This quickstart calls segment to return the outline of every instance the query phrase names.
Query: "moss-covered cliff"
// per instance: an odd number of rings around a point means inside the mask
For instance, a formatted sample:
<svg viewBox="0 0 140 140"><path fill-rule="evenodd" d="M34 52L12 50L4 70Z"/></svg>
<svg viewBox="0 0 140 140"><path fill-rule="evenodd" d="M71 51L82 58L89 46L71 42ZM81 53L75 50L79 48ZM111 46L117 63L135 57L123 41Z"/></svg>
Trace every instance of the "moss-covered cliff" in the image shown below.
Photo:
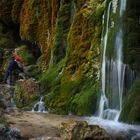
<svg viewBox="0 0 140 140"><path fill-rule="evenodd" d="M121 121L133 124L140 124L140 111L139 113L140 107L140 85L139 87L140 83L140 77L138 77L135 81L129 92L129 95L126 100L124 106L120 117L120 121Z"/></svg>
<svg viewBox="0 0 140 140"><path fill-rule="evenodd" d="M129 89L128 92L126 99L126 101L124 101L124 106L121 113L120 120L126 122L136 124L140 124L140 115L138 110L140 109L140 101L139 103L140 97L140 87L139 89L140 81L140 18L139 20L140 14L140 1L136 0L133 1L129 0L128 0L127 4L126 13L124 21L124 63L126 63L133 72L134 74L135 72L135 77L136 79L134 80L132 85L130 89L130 87L128 83L130 83L130 81L125 81L126 84L128 89ZM130 80L129 78L128 80Z"/></svg>
<svg viewBox="0 0 140 140"><path fill-rule="evenodd" d="M55 39L52 46L52 56L49 69L42 77L41 81L46 87L48 93L46 97L46 102L49 102L49 106L56 109L57 112L65 113L72 112L79 115L92 114L95 112L96 107L97 95L99 92L99 79L100 55L100 51L102 24L102 17L104 9L104 5L103 2L89 1L80 6L73 2L65 3L61 3L61 5L56 25L56 32ZM66 13L62 10L68 9Z"/></svg>
<svg viewBox="0 0 140 140"><path fill-rule="evenodd" d="M3 0L0 4L0 57L1 63L5 57L2 52L6 48L11 49L18 43L23 45L27 45L29 50L29 46L37 46L40 48L42 55L37 61L34 67L39 69L37 72L41 70L40 78L40 82L43 88L42 92L45 96L45 100L47 105L50 109L54 109L57 113L61 113L65 114L72 113L80 115L90 115L94 113L96 109L97 100L99 93L99 86L100 88L99 80L101 57L101 45L102 23L102 18L105 8L105 0L19 0ZM140 66L139 53L139 33L140 29L139 18L140 15L139 10L140 4L139 0L133 0L135 1L128 0L125 15L123 18L124 36L124 62L129 68L134 70L135 74L139 75ZM113 38L113 34L116 30L112 27L109 34L109 41L110 48L107 49L107 56L111 57L112 53L111 50ZM35 58L31 61L30 54L23 51L24 46L22 49L24 60L29 59L31 65ZM109 27L113 26L113 20L117 21L116 17L112 14ZM133 86L129 92L130 86L127 90L128 93L133 92L132 95L136 94ZM121 120L126 121L123 111ZM126 96L127 100L126 104L128 104L130 98ZM24 44L26 42L30 43L31 45ZM137 83L135 80L134 85ZM124 111L126 106L125 106L123 110Z"/></svg>
<svg viewBox="0 0 140 140"><path fill-rule="evenodd" d="M129 65L131 68L139 73L140 71L140 40L140 18L139 20L140 13L140 9L139 11L140 5L140 1L136 0L133 1L129 0L128 0L127 5L126 14L124 22L124 30L125 35L124 46L124 59L125 63Z"/></svg>
<svg viewBox="0 0 140 140"><path fill-rule="evenodd" d="M2 25L7 24L8 28L11 23L19 30L16 30L17 36L20 37L18 41L28 41L36 44L40 47L42 54L37 63L42 70L41 84L45 87L45 91L44 91L47 106L56 110L56 112L63 113L73 112L73 113L81 115L88 114L93 114L95 111L98 91L99 89L99 73L101 57L101 53L100 49L101 43L102 21L102 17L104 12L104 0L85 0L87 1L81 0L22 0L21 1L15 0L9 1L2 1L0 5L0 17Z"/></svg>

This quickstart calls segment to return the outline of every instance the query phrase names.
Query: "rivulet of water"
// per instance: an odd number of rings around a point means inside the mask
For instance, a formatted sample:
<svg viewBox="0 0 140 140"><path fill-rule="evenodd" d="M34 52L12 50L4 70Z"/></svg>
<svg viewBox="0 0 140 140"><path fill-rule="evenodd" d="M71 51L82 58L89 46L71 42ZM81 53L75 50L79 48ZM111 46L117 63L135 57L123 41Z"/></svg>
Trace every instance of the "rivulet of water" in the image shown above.
<svg viewBox="0 0 140 140"><path fill-rule="evenodd" d="M33 106L32 111L34 112L38 112L47 113L47 109L45 107L45 102L43 101L43 97L41 97L39 101Z"/></svg>
<svg viewBox="0 0 140 140"><path fill-rule="evenodd" d="M102 80L101 78L102 82L101 80L102 84L102 88L101 93L102 91L99 105L99 111L98 109L99 115L99 117L103 117L103 114L104 108L108 106L108 98L107 100L105 92L105 88L106 82L105 84L106 80L105 81L106 77L106 54L105 56L106 52L107 42L108 38L109 26L109 20L110 14L111 2L110 2L108 7L107 14L107 20L105 34L103 42L103 52L102 67L101 71L102 75Z"/></svg>

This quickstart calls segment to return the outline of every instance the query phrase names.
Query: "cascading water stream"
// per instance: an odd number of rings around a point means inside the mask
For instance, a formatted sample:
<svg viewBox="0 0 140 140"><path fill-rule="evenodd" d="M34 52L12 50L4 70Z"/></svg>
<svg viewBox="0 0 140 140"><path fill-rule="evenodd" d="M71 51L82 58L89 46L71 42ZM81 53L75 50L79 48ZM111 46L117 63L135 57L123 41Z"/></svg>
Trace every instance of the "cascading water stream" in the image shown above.
<svg viewBox="0 0 140 140"><path fill-rule="evenodd" d="M41 112L46 113L47 111L45 107L45 104L43 100L43 97L41 97L39 101L35 104L32 110L34 112Z"/></svg>
<svg viewBox="0 0 140 140"><path fill-rule="evenodd" d="M108 101L105 94L105 83L106 85L105 80L106 79L105 76L106 71L105 73L106 67L106 55L105 57L107 43L108 37L109 24L110 10L111 6L111 2L110 2L108 7L107 16L106 31L104 38L103 45L104 49L103 47L103 56L102 67L101 72L102 70L102 93L99 106L99 117L102 117L103 116L103 112L105 105L107 106L108 105Z"/></svg>
<svg viewBox="0 0 140 140"><path fill-rule="evenodd" d="M101 79L102 85L101 96L99 106L98 114L100 118L102 118L117 121L119 117L120 113L122 109L122 102L124 81L125 71L126 66L127 65L123 64L123 55L122 51L123 47L123 35L122 18L124 11L125 13L126 5L126 0L120 0L119 18L117 22L117 31L115 35L114 52L112 58L110 58L110 60L106 57L106 53L108 41L108 37L110 28L109 26L111 21L110 20L110 16L112 11L111 7L113 3L117 3L117 0L114 2L116 0L113 0L109 2L107 13L107 17L105 30L105 34L103 42L103 56L101 74L102 78ZM112 10L115 11L117 10Z"/></svg>
<svg viewBox="0 0 140 140"><path fill-rule="evenodd" d="M102 44L103 53L102 57L101 78L101 95L99 103L98 114L98 116L87 117L86 118L89 124L96 124L105 129L111 137L113 139L131 140L135 140L140 139L140 126L138 125L129 125L124 123L120 123L118 120L122 109L123 103L123 102L127 97L128 92L132 85L135 78L135 72L129 68L129 66L123 63L123 47L124 42L123 40L124 36L123 25L123 18L125 12L127 1L128 0L107 0L106 2L108 6L107 7L106 13L104 17L105 22L104 34ZM125 96L122 94L125 93Z"/></svg>

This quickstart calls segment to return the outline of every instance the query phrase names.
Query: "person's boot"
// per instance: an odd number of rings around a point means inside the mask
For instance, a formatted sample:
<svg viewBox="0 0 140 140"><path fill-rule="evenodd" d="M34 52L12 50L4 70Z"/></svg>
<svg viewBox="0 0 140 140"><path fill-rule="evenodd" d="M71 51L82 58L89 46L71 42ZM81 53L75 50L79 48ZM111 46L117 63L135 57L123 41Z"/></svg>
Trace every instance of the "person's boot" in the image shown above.
<svg viewBox="0 0 140 140"><path fill-rule="evenodd" d="M10 78L9 81L9 85L13 86L14 84L13 80L13 76L8 77Z"/></svg>

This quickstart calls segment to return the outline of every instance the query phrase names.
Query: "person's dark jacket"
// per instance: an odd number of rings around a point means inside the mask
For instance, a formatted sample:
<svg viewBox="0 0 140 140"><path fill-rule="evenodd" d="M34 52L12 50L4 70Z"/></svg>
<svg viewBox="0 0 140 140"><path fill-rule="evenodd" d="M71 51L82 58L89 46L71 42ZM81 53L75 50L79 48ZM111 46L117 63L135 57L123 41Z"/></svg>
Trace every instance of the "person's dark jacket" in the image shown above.
<svg viewBox="0 0 140 140"><path fill-rule="evenodd" d="M12 71L17 70L23 71L23 69L19 67L17 62L14 60L13 60L9 63L8 70L8 71Z"/></svg>

